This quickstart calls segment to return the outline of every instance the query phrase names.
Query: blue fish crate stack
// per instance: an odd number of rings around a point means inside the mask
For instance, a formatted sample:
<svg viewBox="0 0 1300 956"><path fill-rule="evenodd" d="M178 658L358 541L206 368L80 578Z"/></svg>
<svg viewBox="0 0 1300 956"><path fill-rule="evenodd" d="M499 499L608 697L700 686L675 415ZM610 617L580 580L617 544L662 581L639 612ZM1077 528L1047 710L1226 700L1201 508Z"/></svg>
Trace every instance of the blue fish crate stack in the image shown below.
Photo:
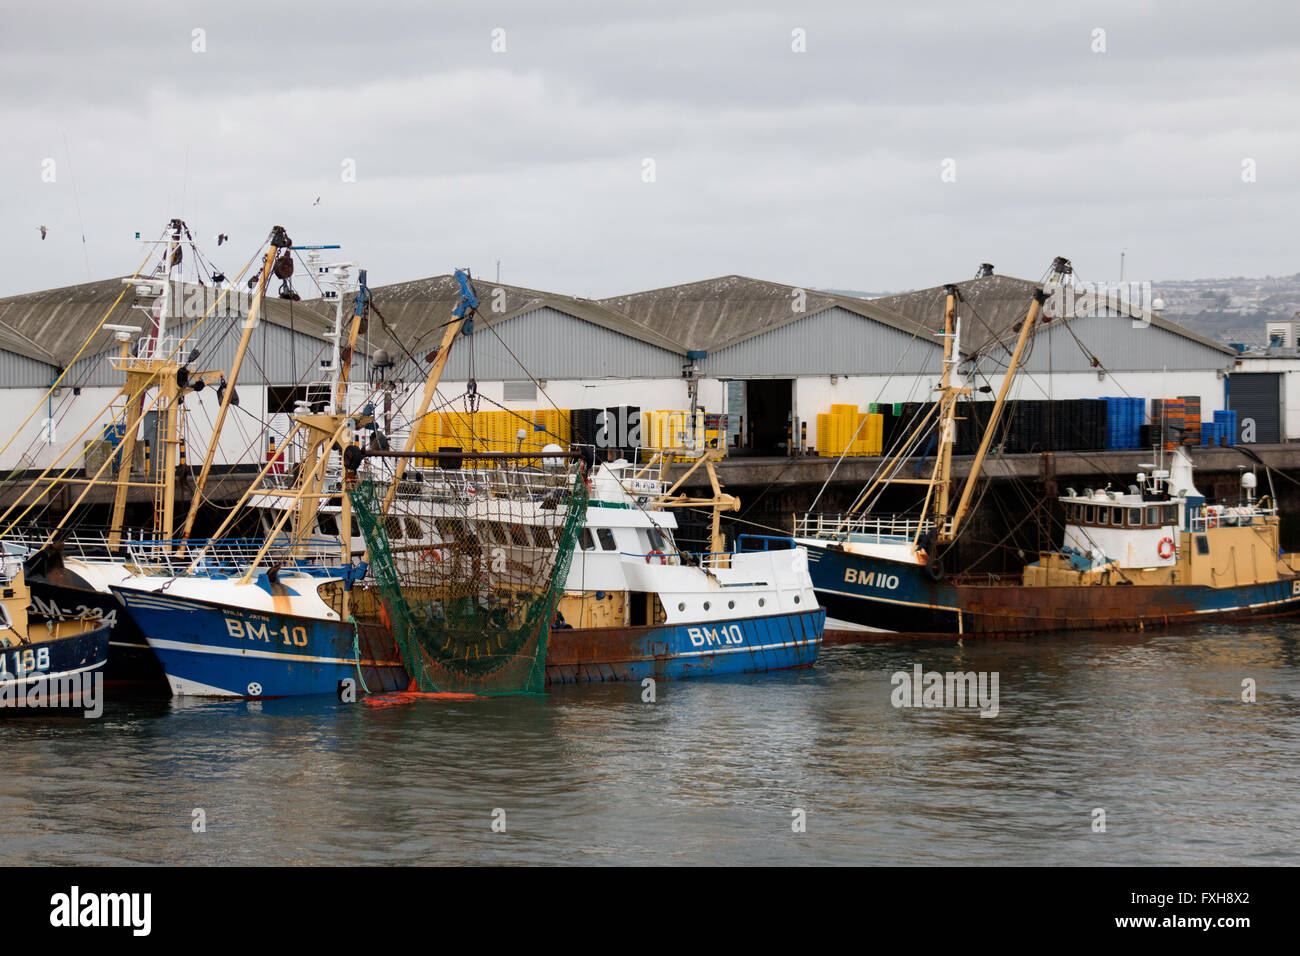
<svg viewBox="0 0 1300 956"><path fill-rule="evenodd" d="M1220 410L1214 412L1214 421L1217 440L1221 446L1235 446L1238 433L1237 424L1237 412L1233 410Z"/></svg>
<svg viewBox="0 0 1300 956"><path fill-rule="evenodd" d="M1138 449L1140 445L1140 428L1143 422L1145 411L1145 400L1141 398L1119 397L1103 397L1106 403L1107 419L1106 446L1107 450L1121 450Z"/></svg>

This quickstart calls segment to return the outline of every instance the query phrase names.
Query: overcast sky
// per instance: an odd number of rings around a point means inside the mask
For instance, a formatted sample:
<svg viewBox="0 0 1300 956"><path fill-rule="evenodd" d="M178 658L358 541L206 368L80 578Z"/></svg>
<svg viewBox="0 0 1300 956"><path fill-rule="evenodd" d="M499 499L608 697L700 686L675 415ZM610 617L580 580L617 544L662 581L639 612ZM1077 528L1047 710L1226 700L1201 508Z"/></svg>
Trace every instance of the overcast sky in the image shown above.
<svg viewBox="0 0 1300 956"><path fill-rule="evenodd" d="M492 2L62 3L7 4L0 33L0 296L130 273L143 255L133 233L157 234L168 216L185 217L222 269L236 270L277 223L299 243L339 242L379 285L470 267L480 276L528 286L595 298L735 272L801 286L896 291L971 277L982 260L1007 273L1036 279L1056 254L1071 257L1083 279L1115 279L1126 247L1126 279L1294 274L1300 189L1300 6L1292 2L905 3ZM1243 161L1254 160L1254 182L1243 182ZM355 182L343 182L346 160L355 161ZM493 52L496 29L504 31L504 52Z"/></svg>

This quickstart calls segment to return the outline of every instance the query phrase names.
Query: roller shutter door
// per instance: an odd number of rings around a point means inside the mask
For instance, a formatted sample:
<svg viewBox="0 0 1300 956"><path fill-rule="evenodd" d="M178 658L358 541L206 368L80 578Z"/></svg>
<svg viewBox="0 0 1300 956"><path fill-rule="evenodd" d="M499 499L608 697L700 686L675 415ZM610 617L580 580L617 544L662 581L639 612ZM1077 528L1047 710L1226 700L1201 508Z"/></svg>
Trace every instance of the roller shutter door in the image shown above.
<svg viewBox="0 0 1300 956"><path fill-rule="evenodd" d="M1263 444L1278 443L1281 439L1281 373L1238 373L1231 375L1229 391L1229 407L1237 412L1238 441L1243 441L1248 419L1255 422L1253 442Z"/></svg>

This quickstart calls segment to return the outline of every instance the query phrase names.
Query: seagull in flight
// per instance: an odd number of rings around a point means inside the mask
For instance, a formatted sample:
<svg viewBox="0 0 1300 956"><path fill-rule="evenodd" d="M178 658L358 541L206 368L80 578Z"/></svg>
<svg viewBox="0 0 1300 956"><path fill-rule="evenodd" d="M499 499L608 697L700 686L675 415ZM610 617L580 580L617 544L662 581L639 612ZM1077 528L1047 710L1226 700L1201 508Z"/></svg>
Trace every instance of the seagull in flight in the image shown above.
<svg viewBox="0 0 1300 956"><path fill-rule="evenodd" d="M313 206L318 206L320 202L321 197L319 195L315 200L313 204Z"/></svg>

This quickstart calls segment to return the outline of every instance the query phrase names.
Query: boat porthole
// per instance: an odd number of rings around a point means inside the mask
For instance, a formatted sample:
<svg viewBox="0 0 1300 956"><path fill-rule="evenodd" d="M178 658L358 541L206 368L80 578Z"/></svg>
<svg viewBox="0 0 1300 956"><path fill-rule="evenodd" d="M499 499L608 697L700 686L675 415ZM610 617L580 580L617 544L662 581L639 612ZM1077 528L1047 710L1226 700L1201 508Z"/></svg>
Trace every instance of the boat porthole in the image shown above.
<svg viewBox="0 0 1300 956"><path fill-rule="evenodd" d="M795 595L793 599L793 600L795 604L799 604L800 602L800 596L796 595Z"/></svg>
<svg viewBox="0 0 1300 956"><path fill-rule="evenodd" d="M735 606L735 604L734 600L728 602L728 609L730 610L734 610Z"/></svg>
<svg viewBox="0 0 1300 956"><path fill-rule="evenodd" d="M758 602L758 606L760 607L764 607L765 605L765 598L759 598Z"/></svg>
<svg viewBox="0 0 1300 956"><path fill-rule="evenodd" d="M678 610L683 613L686 609L686 603L682 602L678 606Z"/></svg>
<svg viewBox="0 0 1300 956"><path fill-rule="evenodd" d="M706 600L703 604L704 611L709 611L711 607L711 603Z"/></svg>

